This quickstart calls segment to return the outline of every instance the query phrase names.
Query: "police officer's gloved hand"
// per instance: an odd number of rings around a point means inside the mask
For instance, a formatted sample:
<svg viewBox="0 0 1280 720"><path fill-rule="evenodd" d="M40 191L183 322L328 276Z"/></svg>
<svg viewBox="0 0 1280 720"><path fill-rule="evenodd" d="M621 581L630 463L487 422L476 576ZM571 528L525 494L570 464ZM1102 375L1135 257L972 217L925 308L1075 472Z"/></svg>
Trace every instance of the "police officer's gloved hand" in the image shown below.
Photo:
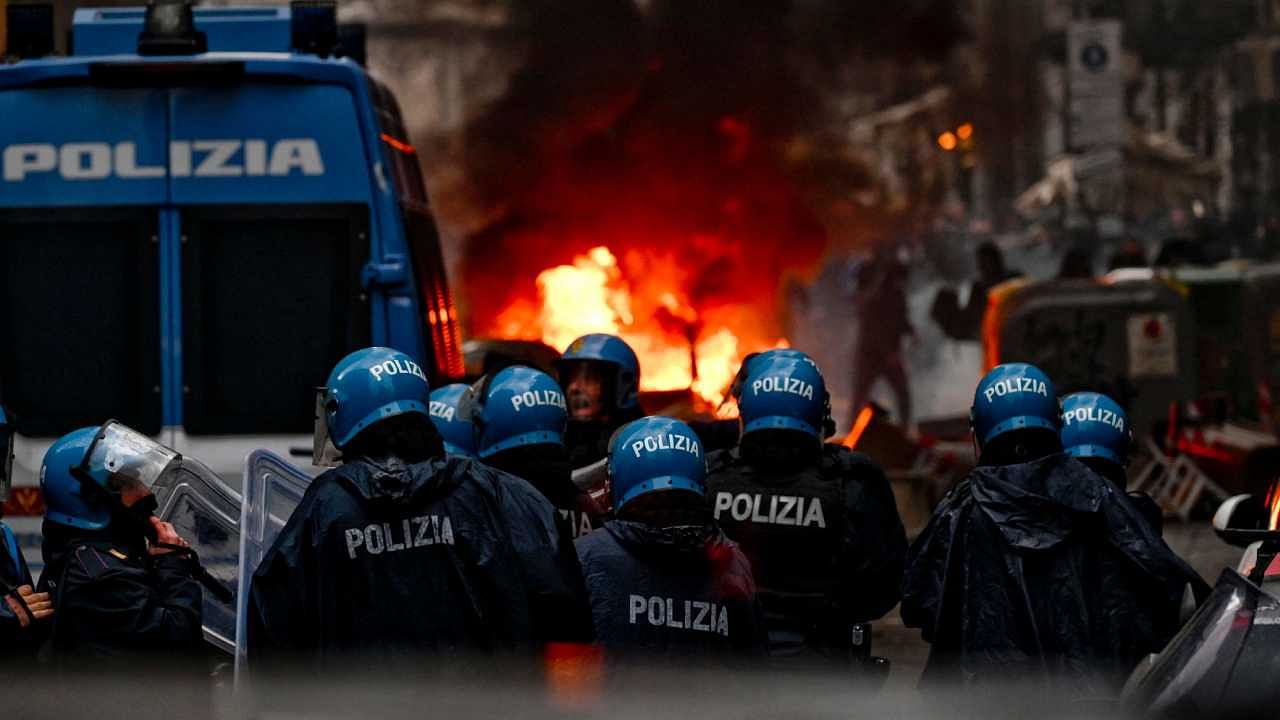
<svg viewBox="0 0 1280 720"><path fill-rule="evenodd" d="M223 602L231 602L234 598L234 593L214 577L201 565L197 554L183 538L179 536L172 524L151 516L149 520L156 534L156 538L148 544L148 554L154 559L166 556L172 557L185 568L192 578L201 584Z"/></svg>
<svg viewBox="0 0 1280 720"><path fill-rule="evenodd" d="M174 550L188 547L188 543L180 537L171 523L162 521L155 517L150 517L150 522L156 533L156 540L148 545L148 553L152 556L157 556L174 552Z"/></svg>
<svg viewBox="0 0 1280 720"><path fill-rule="evenodd" d="M35 593L31 585L23 585L4 597L9 607L23 628L30 626L33 622L40 621L52 616L54 611L52 601L48 593Z"/></svg>

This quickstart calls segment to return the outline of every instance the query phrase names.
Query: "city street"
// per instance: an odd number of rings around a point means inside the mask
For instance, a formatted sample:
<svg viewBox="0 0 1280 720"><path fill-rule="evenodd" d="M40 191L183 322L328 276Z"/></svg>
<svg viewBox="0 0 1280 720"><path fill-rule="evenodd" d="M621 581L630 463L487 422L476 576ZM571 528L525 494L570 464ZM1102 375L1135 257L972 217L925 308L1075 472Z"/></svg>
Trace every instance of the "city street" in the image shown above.
<svg viewBox="0 0 1280 720"><path fill-rule="evenodd" d="M375 0L0 0L0 666L31 673L0 684L0 717L291 717L445 717L598 714L610 719L849 717L1096 717L1121 709L1158 717L1253 717L1280 704L1280 609L1267 573L1227 577L1186 626L1184 588L1199 596L1243 555L1216 533L1280 556L1280 0ZM849 672L868 647L891 664L885 675ZM904 615L940 639L937 660ZM917 692L926 665L942 694ZM187 688L183 712L165 704ZM182 677L157 683L151 666Z"/></svg>

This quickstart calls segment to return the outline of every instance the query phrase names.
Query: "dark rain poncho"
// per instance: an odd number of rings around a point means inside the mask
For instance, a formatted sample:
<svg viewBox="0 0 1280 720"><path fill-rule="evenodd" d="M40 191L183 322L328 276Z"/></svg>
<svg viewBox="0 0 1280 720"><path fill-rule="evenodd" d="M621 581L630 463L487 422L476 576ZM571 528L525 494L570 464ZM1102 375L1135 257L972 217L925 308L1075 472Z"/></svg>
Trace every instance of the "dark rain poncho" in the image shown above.
<svg viewBox="0 0 1280 720"><path fill-rule="evenodd" d="M1199 576L1171 551L1121 491L1074 459L1058 455L1023 465L977 468L944 499L910 550L901 610L905 625L922 628L924 639L934 645L921 683L960 682L968 686L1014 682L1044 683L1070 695L1113 694L1139 660L1163 647L1178 630L1180 603L1189 583L1199 599L1209 590Z"/></svg>
<svg viewBox="0 0 1280 720"><path fill-rule="evenodd" d="M381 465L359 459L317 477L260 565L252 581L248 626L250 658L286 657L319 663L353 654L383 656L452 653L527 653L550 641L589 642L592 636L578 561L551 505L528 483L469 459L451 456L413 465Z"/></svg>

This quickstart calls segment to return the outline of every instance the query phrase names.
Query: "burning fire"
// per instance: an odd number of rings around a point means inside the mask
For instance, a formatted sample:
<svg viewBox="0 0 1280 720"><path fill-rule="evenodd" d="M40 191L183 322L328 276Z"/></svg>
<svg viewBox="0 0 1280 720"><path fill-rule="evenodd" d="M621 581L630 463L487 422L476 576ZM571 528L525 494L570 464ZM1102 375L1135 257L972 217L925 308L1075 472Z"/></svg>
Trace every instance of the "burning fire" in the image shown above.
<svg viewBox="0 0 1280 720"><path fill-rule="evenodd" d="M695 309L681 289L686 286L686 274L675 257L667 257L631 250L625 264L631 272L624 274L617 257L607 247L598 246L574 258L573 263L544 269L537 277L538 303L520 299L507 306L496 318L493 329L503 337L541 340L562 353L576 337L595 332L616 334L630 344L641 361L641 390L660 391L691 389L699 398L731 415L732 408L721 408L726 392L747 352L788 345L784 339L759 337L748 314Z"/></svg>
<svg viewBox="0 0 1280 720"><path fill-rule="evenodd" d="M1265 507L1267 511L1268 524L1267 529L1273 531L1277 530L1280 523L1280 478L1277 478L1272 484L1268 491L1265 502Z"/></svg>

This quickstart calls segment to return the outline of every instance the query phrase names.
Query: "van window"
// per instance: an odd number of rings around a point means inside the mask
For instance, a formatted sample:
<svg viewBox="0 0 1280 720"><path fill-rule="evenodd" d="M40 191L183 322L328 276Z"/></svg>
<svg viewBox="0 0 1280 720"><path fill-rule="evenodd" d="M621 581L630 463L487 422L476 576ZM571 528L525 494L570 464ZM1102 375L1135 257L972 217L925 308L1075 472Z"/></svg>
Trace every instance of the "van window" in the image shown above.
<svg viewBox="0 0 1280 720"><path fill-rule="evenodd" d="M384 149L384 156L390 168L401 213L414 276L417 281L426 335L431 340L426 350L433 356L425 359L433 369L432 380L461 378L464 373L461 360L461 340L456 310L448 289L438 230L430 211L428 198L416 152L388 145ZM400 142L408 141L399 106L393 96L381 83L371 80L371 90L381 132Z"/></svg>
<svg viewBox="0 0 1280 720"><path fill-rule="evenodd" d="M51 437L113 417L149 435L161 429L158 260L155 212L133 209L97 210L64 208L0 213L0 280L5 290L0 308L0 396L16 418L18 431L26 436Z"/></svg>
<svg viewBox="0 0 1280 720"><path fill-rule="evenodd" d="M462 354L456 312L450 297L440 252L438 231L433 218L426 210L404 205L403 212L406 238L410 251L414 274L419 286L419 293L426 315L425 324L433 354L434 378L460 378L464 371L460 364Z"/></svg>
<svg viewBox="0 0 1280 720"><path fill-rule="evenodd" d="M368 212L363 206L289 206L187 209L183 211L183 310L184 428L193 435L228 434L309 433L313 428L314 388L323 384L335 363L350 351L370 345L369 311L359 276L368 256Z"/></svg>

